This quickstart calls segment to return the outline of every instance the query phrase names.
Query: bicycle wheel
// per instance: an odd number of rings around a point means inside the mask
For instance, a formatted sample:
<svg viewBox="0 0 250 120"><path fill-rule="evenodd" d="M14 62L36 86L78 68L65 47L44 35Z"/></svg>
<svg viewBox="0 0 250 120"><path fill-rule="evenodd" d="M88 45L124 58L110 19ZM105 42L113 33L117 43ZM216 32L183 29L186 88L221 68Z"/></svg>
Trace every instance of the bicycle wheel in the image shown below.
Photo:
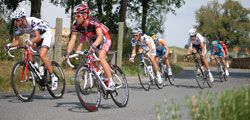
<svg viewBox="0 0 250 120"><path fill-rule="evenodd" d="M138 64L137 69L139 81L144 90L148 91L150 89L151 83L151 79L149 75L149 71L147 70L145 64L144 66L144 62L143 64L142 62Z"/></svg>
<svg viewBox="0 0 250 120"><path fill-rule="evenodd" d="M101 95L99 89L100 91L100 87L97 81L99 81L96 79L99 79L96 75L89 72L87 67L83 66L79 66L76 72L75 79L75 87L78 98L82 106L90 112L97 111L100 104L101 99Z"/></svg>
<svg viewBox="0 0 250 120"><path fill-rule="evenodd" d="M217 65L217 72L219 76L220 81L223 82L223 73L221 68L221 64L219 62Z"/></svg>
<svg viewBox="0 0 250 120"><path fill-rule="evenodd" d="M175 82L174 75L172 69L170 69L172 73L172 75L168 75L168 73L166 69L165 68L165 73L166 77L171 85L173 86Z"/></svg>
<svg viewBox="0 0 250 120"><path fill-rule="evenodd" d="M23 101L24 102L30 101L35 92L35 79L34 74L31 70L30 66L27 66L28 68L27 73L28 71L27 77L26 75L26 65L25 61L18 61L14 66L12 70L11 77L11 79L12 87L15 93L19 100Z"/></svg>
<svg viewBox="0 0 250 120"><path fill-rule="evenodd" d="M52 82L49 74L47 73L49 73L48 70L46 70L47 74L47 78L50 78L48 81L49 85L48 83L47 89L51 96L57 99L58 98L62 98L63 94L64 96L65 86L65 78L64 73L62 69L58 63L54 61L51 62L52 68L54 73L58 79L58 86L56 90L51 90L51 84Z"/></svg>
<svg viewBox="0 0 250 120"><path fill-rule="evenodd" d="M202 70L200 66L201 65L195 65L194 70L195 75L196 79L196 83L197 82L199 87L202 89L204 88L205 81L204 76L204 72L202 72ZM200 71L198 74L198 69Z"/></svg>
<svg viewBox="0 0 250 120"><path fill-rule="evenodd" d="M111 97L115 104L119 107L125 107L127 105L129 97L129 93L127 80L124 74L121 69L117 66L115 65L111 65L112 73L112 78L115 85L116 86L116 90L111 92Z"/></svg>
<svg viewBox="0 0 250 120"><path fill-rule="evenodd" d="M205 79L207 83L210 88L212 88L212 83L209 79L209 77L207 72L208 71L204 72L204 81Z"/></svg>
<svg viewBox="0 0 250 120"><path fill-rule="evenodd" d="M224 81L227 81L227 77L226 74L223 75ZM223 67L223 68L224 74L225 72L225 67Z"/></svg>
<svg viewBox="0 0 250 120"><path fill-rule="evenodd" d="M160 84L159 82L155 75L157 73L153 74L154 77L154 81L157 87L158 87L159 89L162 89L163 87L164 80L162 80L162 82ZM162 77L162 73L160 73L161 74L161 77ZM160 70L159 71L160 72ZM153 68L153 67L152 67ZM159 69L159 68L158 69ZM163 78L162 78L163 79Z"/></svg>

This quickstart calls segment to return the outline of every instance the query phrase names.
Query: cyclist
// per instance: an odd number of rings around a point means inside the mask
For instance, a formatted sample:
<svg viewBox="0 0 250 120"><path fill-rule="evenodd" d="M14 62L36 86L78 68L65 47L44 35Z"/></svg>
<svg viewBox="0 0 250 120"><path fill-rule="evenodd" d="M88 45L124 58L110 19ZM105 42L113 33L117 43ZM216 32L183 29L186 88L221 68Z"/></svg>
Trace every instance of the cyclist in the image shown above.
<svg viewBox="0 0 250 120"><path fill-rule="evenodd" d="M157 56L162 57L163 56L164 61L168 69L167 68L168 72L168 75L172 75L172 73L168 58L169 52L168 46L167 46L166 42L162 39L158 38L158 37L157 35L153 35L152 38L153 39L156 46L156 52ZM158 62L158 57L156 58L156 62Z"/></svg>
<svg viewBox="0 0 250 120"><path fill-rule="evenodd" d="M229 74L228 70L226 66L226 64L224 60L224 57L227 57L224 50L223 49L223 48L220 44L218 44L216 40L212 41L212 46L210 47L211 57L210 56L211 60L213 60L215 55L216 63L217 63L220 58L220 62L221 60L223 65L224 65L226 76L229 76Z"/></svg>
<svg viewBox="0 0 250 120"><path fill-rule="evenodd" d="M95 18L90 17L89 14L90 10L86 4L80 4L76 6L75 6L73 10L73 13L75 17L75 20L73 24L71 38L67 48L67 52L62 56L64 60L68 59L69 54L72 50L74 46L77 37L78 31L89 39L87 40L90 44L90 51L95 52L98 48L98 58L100 59L100 63L102 66L104 70L106 77L107 78L105 82L108 88L108 90L112 90L111 91L115 89L115 86L113 82L111 73L111 69L109 65L106 60L106 55L110 48L111 44L111 40L110 36L108 32L108 28L103 24L101 23Z"/></svg>
<svg viewBox="0 0 250 120"><path fill-rule="evenodd" d="M205 39L201 34L197 33L196 29L194 28L193 28L189 30L189 36L190 36L188 40L188 48L186 54L190 54L191 47L192 45L192 53L196 53L199 52L200 54L200 56L208 72L209 78L209 79L212 83L214 80L214 79L210 70L209 64L208 63L206 59L206 50ZM190 56L186 56L188 57L184 60L187 61ZM197 72L199 72L198 70Z"/></svg>
<svg viewBox="0 0 250 120"><path fill-rule="evenodd" d="M226 60L227 69L228 67L229 69L229 64L228 60L229 62L229 57L227 45L222 41L219 41L219 44L222 46L225 53L226 58L225 56Z"/></svg>
<svg viewBox="0 0 250 120"><path fill-rule="evenodd" d="M163 39L163 32L164 32L163 28L161 28L157 31L159 32L156 34L158 37L158 38Z"/></svg>
<svg viewBox="0 0 250 120"><path fill-rule="evenodd" d="M15 28L15 38L12 43L7 44L6 47L8 49L13 46L15 46L19 45L19 40L21 35L25 33L30 34L31 36L31 38L26 44L32 47L33 49L37 47L40 47L39 54L40 57L43 62L48 70L50 74L52 82L52 86L51 90L56 90L56 89L58 85L58 79L55 75L52 68L51 63L47 56L48 51L51 46L54 39L53 38L52 32L48 24L44 21L40 19L33 17L26 17L26 10L23 8L17 8L11 15L12 20L14 20ZM30 54L29 58L36 67L38 67L38 64L36 63L32 54Z"/></svg>
<svg viewBox="0 0 250 120"><path fill-rule="evenodd" d="M156 55L156 50L155 45L151 37L147 35L142 33L142 30L138 28L134 28L133 31L133 38L131 39L132 49L132 54L130 59L129 60L130 62L134 62L134 59L136 55L136 44L140 45L139 50L137 50L141 53L143 53L143 51L147 52L146 54L150 59L150 60L153 65L154 70L155 70L157 75L157 79L159 83L162 83L162 79L159 70L158 72L158 67L155 59Z"/></svg>

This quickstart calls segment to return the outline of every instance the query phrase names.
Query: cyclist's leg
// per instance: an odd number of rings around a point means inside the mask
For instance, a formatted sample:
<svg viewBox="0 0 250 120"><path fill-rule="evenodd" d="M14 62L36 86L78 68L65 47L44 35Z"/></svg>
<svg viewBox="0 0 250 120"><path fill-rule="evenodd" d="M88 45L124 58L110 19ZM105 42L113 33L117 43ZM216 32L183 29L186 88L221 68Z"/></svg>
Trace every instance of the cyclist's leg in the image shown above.
<svg viewBox="0 0 250 120"><path fill-rule="evenodd" d="M170 68L170 66L168 58L169 52L166 51L166 49L163 49L163 58L165 63L168 68Z"/></svg>
<svg viewBox="0 0 250 120"><path fill-rule="evenodd" d="M157 72L158 72L158 67L155 57L156 59L156 50L153 50L150 56L150 60L153 65L154 70Z"/></svg>

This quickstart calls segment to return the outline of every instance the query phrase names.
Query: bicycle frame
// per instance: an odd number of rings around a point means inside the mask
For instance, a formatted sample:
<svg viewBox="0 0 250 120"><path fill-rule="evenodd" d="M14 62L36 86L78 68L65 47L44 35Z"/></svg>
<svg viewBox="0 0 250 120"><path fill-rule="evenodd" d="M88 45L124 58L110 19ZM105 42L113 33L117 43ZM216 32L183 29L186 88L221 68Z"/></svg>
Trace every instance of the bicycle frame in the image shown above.
<svg viewBox="0 0 250 120"><path fill-rule="evenodd" d="M144 69L145 70L146 69L148 71L150 72L148 72L151 78L154 79L153 74L154 73L151 73L148 68L148 66L145 61L144 59L144 55L141 53L139 53L141 57L141 63L145 66ZM147 57L146 59L148 59ZM149 61L150 61L150 60L149 59ZM152 68L153 70L153 67Z"/></svg>

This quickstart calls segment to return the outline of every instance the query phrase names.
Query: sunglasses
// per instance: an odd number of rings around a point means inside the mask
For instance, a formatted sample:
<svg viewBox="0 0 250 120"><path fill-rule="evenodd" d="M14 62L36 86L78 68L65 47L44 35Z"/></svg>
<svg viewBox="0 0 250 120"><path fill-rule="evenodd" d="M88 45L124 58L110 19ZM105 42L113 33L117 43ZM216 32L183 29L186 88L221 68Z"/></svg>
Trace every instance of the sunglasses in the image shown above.
<svg viewBox="0 0 250 120"><path fill-rule="evenodd" d="M78 18L84 15L81 14L77 14L76 13L75 18Z"/></svg>

